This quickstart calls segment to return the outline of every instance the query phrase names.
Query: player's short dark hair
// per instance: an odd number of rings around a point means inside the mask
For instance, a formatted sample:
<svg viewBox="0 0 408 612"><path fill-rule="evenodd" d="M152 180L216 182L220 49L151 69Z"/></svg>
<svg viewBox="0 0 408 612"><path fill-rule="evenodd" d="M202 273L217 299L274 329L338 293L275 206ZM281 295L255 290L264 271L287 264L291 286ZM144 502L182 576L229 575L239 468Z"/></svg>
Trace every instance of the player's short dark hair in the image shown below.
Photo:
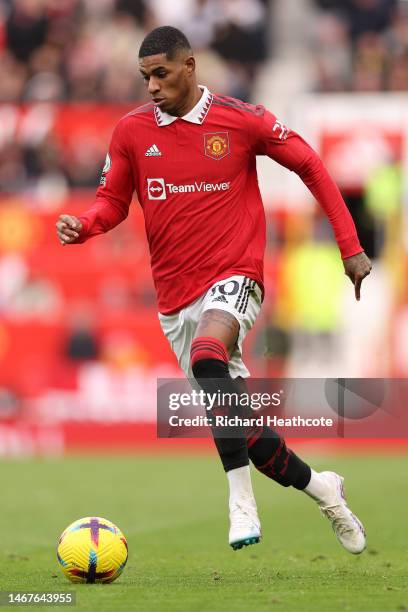
<svg viewBox="0 0 408 612"><path fill-rule="evenodd" d="M167 59L173 59L180 50L192 53L191 46L185 35L179 29L169 26L161 26L151 31L144 39L139 50L139 58L160 54L166 54Z"/></svg>

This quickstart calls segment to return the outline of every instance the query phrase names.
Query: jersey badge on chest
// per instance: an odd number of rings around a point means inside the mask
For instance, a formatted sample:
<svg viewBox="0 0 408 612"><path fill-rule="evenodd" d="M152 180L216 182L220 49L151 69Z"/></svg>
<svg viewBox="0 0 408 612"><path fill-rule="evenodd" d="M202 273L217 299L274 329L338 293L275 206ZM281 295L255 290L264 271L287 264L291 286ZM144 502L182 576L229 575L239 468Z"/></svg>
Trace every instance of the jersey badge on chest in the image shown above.
<svg viewBox="0 0 408 612"><path fill-rule="evenodd" d="M230 153L230 148L229 137L228 132L220 132L218 133L210 133L204 134L204 149L205 155L215 160L220 160Z"/></svg>

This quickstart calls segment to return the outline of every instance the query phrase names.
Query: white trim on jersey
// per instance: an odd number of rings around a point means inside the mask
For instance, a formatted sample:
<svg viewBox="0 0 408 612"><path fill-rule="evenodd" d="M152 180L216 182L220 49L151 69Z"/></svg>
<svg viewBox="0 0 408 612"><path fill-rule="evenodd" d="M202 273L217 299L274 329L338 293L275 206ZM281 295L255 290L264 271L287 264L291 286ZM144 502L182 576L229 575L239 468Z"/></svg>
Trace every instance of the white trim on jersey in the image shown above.
<svg viewBox="0 0 408 612"><path fill-rule="evenodd" d="M199 85L199 86L203 93L200 99L193 109L189 113L179 118L181 119L188 122L201 125L204 121L211 106L214 96L205 86ZM160 128L171 124L178 119L178 117L170 115L160 110L159 106L155 106L154 111L157 124Z"/></svg>

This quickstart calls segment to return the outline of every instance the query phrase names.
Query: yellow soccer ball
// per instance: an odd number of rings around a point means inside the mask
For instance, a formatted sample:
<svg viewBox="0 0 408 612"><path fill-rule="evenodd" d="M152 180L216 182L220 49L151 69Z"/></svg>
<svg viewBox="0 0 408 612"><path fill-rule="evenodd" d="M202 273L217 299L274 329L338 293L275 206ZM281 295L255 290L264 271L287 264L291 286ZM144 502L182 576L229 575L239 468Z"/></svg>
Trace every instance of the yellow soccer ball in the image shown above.
<svg viewBox="0 0 408 612"><path fill-rule="evenodd" d="M128 548L125 536L115 524L103 518L97 517L85 517L74 522L65 529L59 539L57 550L57 556L59 564L64 574L73 583L108 583L114 581L122 572L126 564L128 556Z"/></svg>

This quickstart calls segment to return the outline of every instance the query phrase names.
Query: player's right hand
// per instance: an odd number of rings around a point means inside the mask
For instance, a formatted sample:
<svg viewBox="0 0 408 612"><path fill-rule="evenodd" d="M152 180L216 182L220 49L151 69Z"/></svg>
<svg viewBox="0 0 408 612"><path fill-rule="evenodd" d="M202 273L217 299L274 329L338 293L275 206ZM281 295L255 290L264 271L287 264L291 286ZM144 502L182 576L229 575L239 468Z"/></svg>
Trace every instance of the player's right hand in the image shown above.
<svg viewBox="0 0 408 612"><path fill-rule="evenodd" d="M61 214L56 224L57 234L58 238L63 246L70 243L75 242L78 237L79 237L79 233L82 229L82 224L80 220L76 217L71 215Z"/></svg>
<svg viewBox="0 0 408 612"><path fill-rule="evenodd" d="M362 282L365 277L370 274L372 267L371 261L363 251L353 256L344 259L343 262L345 273L351 280L355 287L355 297L358 302L360 299L360 291Z"/></svg>

